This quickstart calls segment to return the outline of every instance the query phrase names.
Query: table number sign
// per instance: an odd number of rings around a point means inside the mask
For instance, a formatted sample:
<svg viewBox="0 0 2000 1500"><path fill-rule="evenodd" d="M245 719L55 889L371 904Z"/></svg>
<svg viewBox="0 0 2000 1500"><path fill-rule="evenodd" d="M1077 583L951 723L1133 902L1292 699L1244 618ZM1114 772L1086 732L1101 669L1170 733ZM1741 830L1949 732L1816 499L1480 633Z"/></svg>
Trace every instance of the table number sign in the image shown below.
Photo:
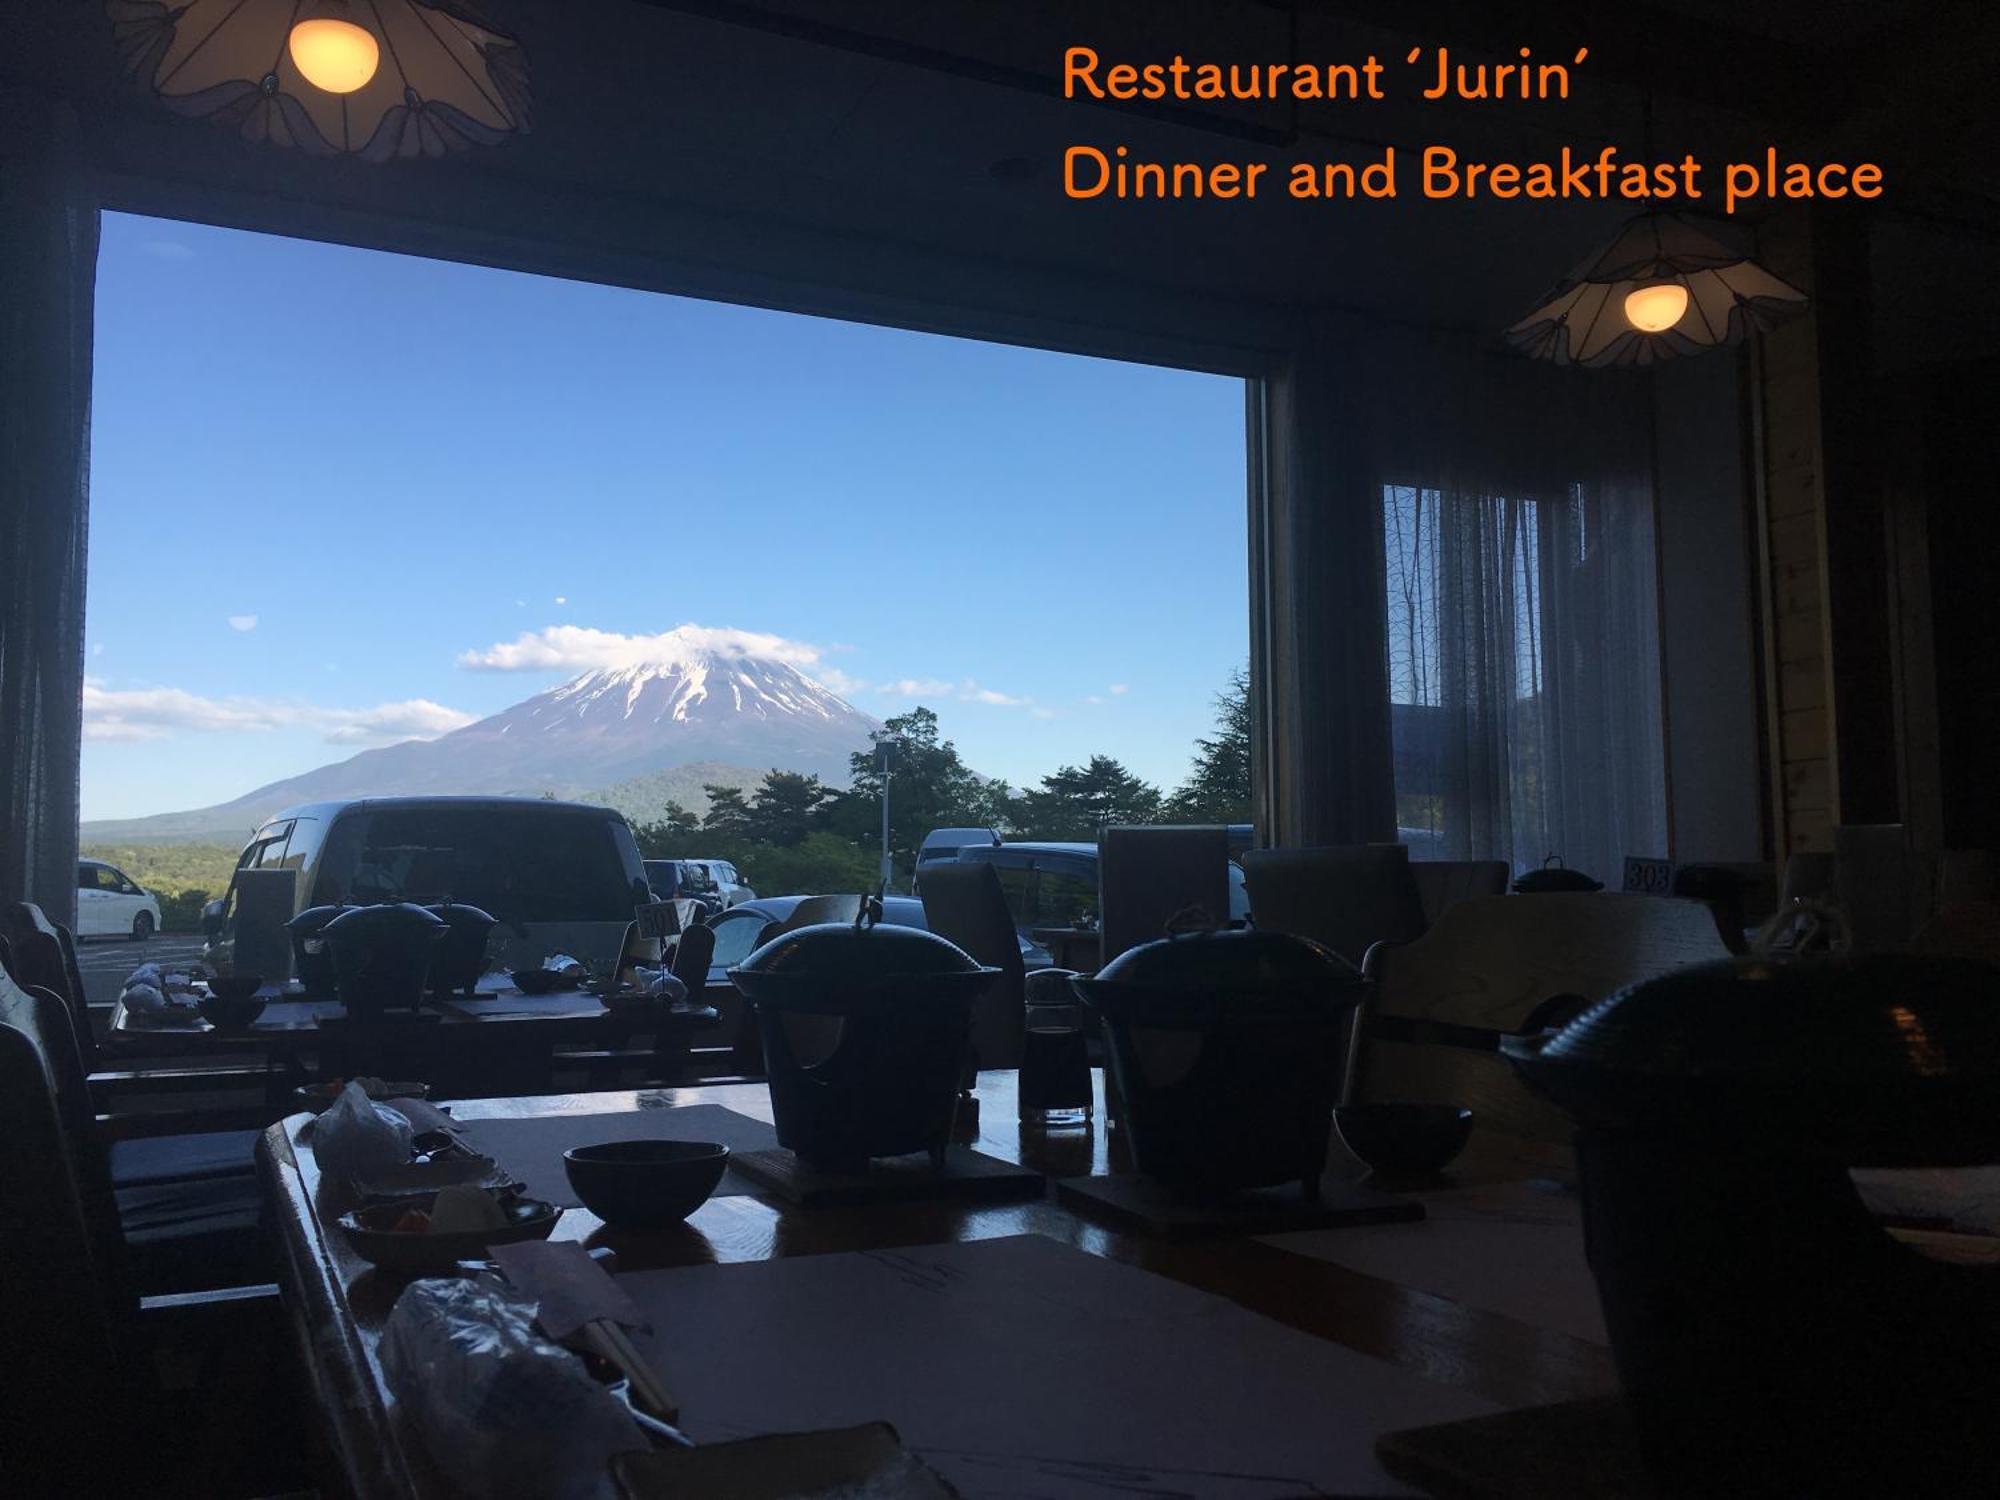
<svg viewBox="0 0 2000 1500"><path fill-rule="evenodd" d="M665 939L677 936L682 929L677 902L666 901L643 904L635 908L635 920L639 937L647 939Z"/></svg>
<svg viewBox="0 0 2000 1500"><path fill-rule="evenodd" d="M1622 889L1626 892L1666 896L1672 893L1674 863L1668 859L1627 856L1624 862L1624 872Z"/></svg>

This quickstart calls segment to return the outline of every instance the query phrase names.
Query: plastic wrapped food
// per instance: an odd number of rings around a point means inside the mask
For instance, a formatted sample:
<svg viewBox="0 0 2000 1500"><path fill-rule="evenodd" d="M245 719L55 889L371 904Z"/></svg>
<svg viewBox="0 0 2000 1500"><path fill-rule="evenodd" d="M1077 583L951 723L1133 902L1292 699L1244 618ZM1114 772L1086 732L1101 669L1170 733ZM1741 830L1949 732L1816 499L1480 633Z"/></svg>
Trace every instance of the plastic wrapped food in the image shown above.
<svg viewBox="0 0 2000 1500"><path fill-rule="evenodd" d="M414 1131L407 1117L397 1110L371 1101L359 1083L350 1081L315 1123L312 1144L321 1172L350 1181L364 1179L407 1163L412 1156Z"/></svg>
<svg viewBox="0 0 2000 1500"><path fill-rule="evenodd" d="M385 1324L380 1351L386 1383L408 1413L434 1462L468 1495L531 1495L556 1500L602 1500L613 1493L609 1469L611 1454L649 1446L618 1399L589 1375L578 1358L544 1338L534 1326L534 1309L497 1277L482 1275L472 1279L416 1280L400 1295Z"/></svg>

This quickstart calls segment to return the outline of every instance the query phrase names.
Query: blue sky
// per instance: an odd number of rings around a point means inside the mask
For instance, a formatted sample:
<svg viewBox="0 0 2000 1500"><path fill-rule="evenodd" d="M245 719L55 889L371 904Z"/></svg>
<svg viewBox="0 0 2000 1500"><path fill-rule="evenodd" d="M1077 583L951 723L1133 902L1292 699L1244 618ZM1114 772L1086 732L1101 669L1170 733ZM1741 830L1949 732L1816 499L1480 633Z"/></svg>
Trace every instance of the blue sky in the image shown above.
<svg viewBox="0 0 2000 1500"><path fill-rule="evenodd" d="M1020 784L1099 751L1166 785L1179 779L1226 675L1248 655L1242 388L1234 379L910 333L180 223L106 214L98 270L83 815L101 819L204 806L383 742L441 731L512 704L583 669L475 670L460 659L544 631L653 635L683 624L767 633L803 647L811 672L877 718L926 702L975 768Z"/></svg>

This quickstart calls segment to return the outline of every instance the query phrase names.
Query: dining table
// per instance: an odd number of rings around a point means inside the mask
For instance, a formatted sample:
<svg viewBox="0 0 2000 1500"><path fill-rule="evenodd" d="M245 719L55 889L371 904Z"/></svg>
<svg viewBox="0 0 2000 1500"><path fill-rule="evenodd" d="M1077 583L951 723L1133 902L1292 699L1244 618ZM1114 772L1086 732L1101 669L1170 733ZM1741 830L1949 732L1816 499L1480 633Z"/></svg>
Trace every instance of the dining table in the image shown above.
<svg viewBox="0 0 2000 1500"><path fill-rule="evenodd" d="M1287 1248L1287 1237L1245 1233L1170 1239L1085 1216L1061 1204L1051 1191L1020 1201L921 1200L803 1208L751 1185L710 1198L681 1225L646 1232L613 1230L584 1207L565 1208L552 1237L612 1251L618 1274L664 1268L725 1266L911 1247L967 1247L1012 1236L1034 1236L1161 1277L1470 1398L1489 1411L1608 1396L1616 1387L1610 1353L1584 1320L1540 1317L1533 1306L1504 1309L1450 1283L1435 1291L1399 1271L1393 1244L1346 1265L1315 1242ZM406 1281L368 1265L336 1222L355 1202L348 1189L321 1176L309 1143L310 1115L293 1115L268 1129L258 1153L284 1299L310 1374L311 1400L333 1471L327 1483L365 1500L452 1494L385 1381L381 1347L385 1321ZM1098 1105L1082 1128L1050 1129L1019 1123L1015 1072L978 1074L977 1151L1060 1178L1129 1170L1126 1139L1104 1109L1102 1073L1092 1072ZM579 1138L610 1116L716 1105L750 1122L772 1122L771 1093L761 1082L461 1101L450 1104L451 1119L476 1131L483 1121L572 1123ZM1561 1148L1478 1134L1438 1186L1463 1196L1533 1183L1559 1197L1573 1166ZM1367 1172L1335 1139L1330 1175L1360 1180Z"/></svg>
<svg viewBox="0 0 2000 1500"><path fill-rule="evenodd" d="M270 1095L278 1099L302 1081L370 1073L398 1077L421 1076L447 1092L539 1088L558 1049L583 1049L607 1055L629 1047L636 1037L682 1038L717 1025L718 1012L697 999L670 1002L640 998L607 1003L583 988L528 995L503 976L486 976L473 994L426 995L419 1009L353 1016L339 1000L308 995L297 980L266 984L257 993L267 1004L248 1027L217 1027L186 1002L162 1012L135 1010L122 997L114 1006L103 1046L111 1058L233 1059L247 1065L261 1059Z"/></svg>

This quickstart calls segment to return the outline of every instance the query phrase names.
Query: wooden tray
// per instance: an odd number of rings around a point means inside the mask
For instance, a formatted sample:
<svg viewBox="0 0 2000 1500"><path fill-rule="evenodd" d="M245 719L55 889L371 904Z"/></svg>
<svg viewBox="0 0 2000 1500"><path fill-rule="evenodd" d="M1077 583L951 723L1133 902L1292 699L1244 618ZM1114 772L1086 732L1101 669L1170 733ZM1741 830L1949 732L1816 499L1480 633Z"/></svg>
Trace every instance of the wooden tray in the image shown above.
<svg viewBox="0 0 2000 1500"><path fill-rule="evenodd" d="M996 1202L1044 1196L1047 1179L1041 1173L957 1145L946 1150L942 1169L934 1168L926 1154L873 1160L865 1173L821 1172L805 1166L793 1152L783 1149L733 1154L730 1165L750 1180L792 1203L809 1207L854 1205L935 1198Z"/></svg>
<svg viewBox="0 0 2000 1500"><path fill-rule="evenodd" d="M1130 1229L1138 1229L1171 1238L1231 1234L1264 1234L1295 1230L1420 1220L1426 1213L1420 1201L1347 1184L1326 1184L1317 1203L1306 1200L1295 1184L1250 1191L1213 1201L1186 1200L1147 1176L1135 1174L1065 1178L1057 1181L1057 1201L1075 1212Z"/></svg>
<svg viewBox="0 0 2000 1500"><path fill-rule="evenodd" d="M1693 1500L1693 1494L1649 1473L1643 1465L1623 1400L1612 1397L1512 1410L1490 1416L1389 1433L1376 1440L1377 1456L1392 1475L1445 1500L1542 1500L1559 1494L1572 1500Z"/></svg>

